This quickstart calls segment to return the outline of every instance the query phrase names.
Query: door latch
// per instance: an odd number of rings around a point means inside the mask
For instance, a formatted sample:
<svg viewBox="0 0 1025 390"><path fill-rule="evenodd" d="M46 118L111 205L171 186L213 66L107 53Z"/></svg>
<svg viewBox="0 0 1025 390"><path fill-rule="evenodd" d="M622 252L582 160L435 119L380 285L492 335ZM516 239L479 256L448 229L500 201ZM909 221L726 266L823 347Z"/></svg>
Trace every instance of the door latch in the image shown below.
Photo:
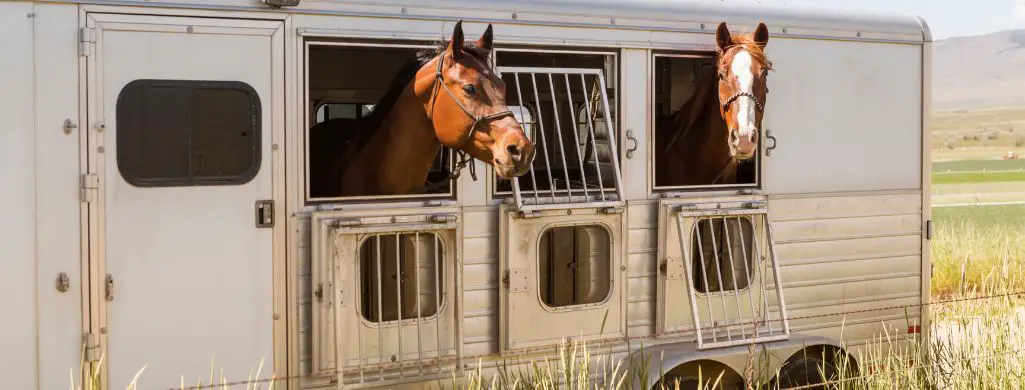
<svg viewBox="0 0 1025 390"><path fill-rule="evenodd" d="M257 228L265 228L274 226L274 204L273 200L258 200L255 204L255 212L256 218L255 223Z"/></svg>
<svg viewBox="0 0 1025 390"><path fill-rule="evenodd" d="M105 299L109 302L114 300L114 281L112 275L108 274L107 273L105 281Z"/></svg>

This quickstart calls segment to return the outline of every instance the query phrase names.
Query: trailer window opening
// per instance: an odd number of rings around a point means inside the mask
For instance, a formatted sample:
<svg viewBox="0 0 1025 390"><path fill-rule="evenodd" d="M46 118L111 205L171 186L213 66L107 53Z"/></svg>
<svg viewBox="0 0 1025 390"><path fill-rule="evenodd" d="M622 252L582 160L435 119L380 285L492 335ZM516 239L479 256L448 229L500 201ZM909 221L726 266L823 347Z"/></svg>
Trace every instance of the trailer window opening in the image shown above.
<svg viewBox="0 0 1025 390"><path fill-rule="evenodd" d="M444 249L440 242L440 237L433 233L386 233L372 235L364 240L359 250L360 311L363 319L372 323L378 323L431 317L438 313L445 292L443 287L445 284L441 264L444 258Z"/></svg>
<svg viewBox="0 0 1025 390"><path fill-rule="evenodd" d="M606 229L595 224L585 226L566 226L550 228L543 232L539 241L538 273L540 298L546 306L559 308L604 302L611 293L611 237Z"/></svg>
<svg viewBox="0 0 1025 390"><path fill-rule="evenodd" d="M618 56L615 52L513 48L498 48L496 52L496 64L499 69L510 68L530 69L531 73L503 73L502 77L507 86L506 100L510 107L529 106L534 120L530 132L536 150L531 171L518 179L521 193L532 198L547 194L560 200L570 196L588 196L599 198L598 192L616 191L614 152L607 123L617 124L618 87L615 81L618 70ZM498 180L496 175L493 197L513 196L512 180ZM606 100L611 113L605 113ZM592 73L581 73L572 70L586 70Z"/></svg>
<svg viewBox="0 0 1025 390"><path fill-rule="evenodd" d="M118 169L127 182L137 187L156 187L234 185L245 184L255 176L261 165L262 112L260 99L256 91L246 83L233 81L168 80L139 79L128 83L119 93L116 109L116 148Z"/></svg>
<svg viewBox="0 0 1025 390"><path fill-rule="evenodd" d="M756 253L753 224L750 219L741 217L703 218L696 223L692 236L690 253L692 258L692 279L697 293L720 293L726 291L742 290L748 288L750 276L756 272L754 260Z"/></svg>
<svg viewBox="0 0 1025 390"><path fill-rule="evenodd" d="M356 128L368 118L385 95L400 69L420 51L431 46L422 44L403 44L383 43L370 45L366 43L308 42L306 62L308 80L306 85L308 96L308 126L305 134L306 172L306 184L309 190L308 200L316 202L331 202L352 199L381 199L401 197L453 197L453 183L444 181L453 163L453 154L448 147L441 147L431 166L424 184L443 182L423 194L380 196L365 193L342 197L341 172L335 169L353 155L348 143ZM338 119L330 124L324 122Z"/></svg>
<svg viewBox="0 0 1025 390"><path fill-rule="evenodd" d="M692 145L715 136L726 137L726 134L704 134L700 126L685 128L671 128L664 132L665 139L659 139L659 133L656 129L671 119L674 113L686 107L691 113L689 105L697 95L697 90L704 80L715 76L715 58L713 53L654 54L653 64L652 115L653 130L649 137L650 157L652 161L653 191L664 191L704 187L727 187L760 185L759 175L760 153L756 153L752 159L740 162L737 168L737 178L735 184L720 184L715 181L729 155L703 157L679 152L684 141ZM670 172L664 159L670 159L675 168ZM716 116L712 120L721 120L720 114L708 114ZM707 99L718 99L714 92ZM674 138L685 134L686 140ZM673 148L666 149L670 142Z"/></svg>

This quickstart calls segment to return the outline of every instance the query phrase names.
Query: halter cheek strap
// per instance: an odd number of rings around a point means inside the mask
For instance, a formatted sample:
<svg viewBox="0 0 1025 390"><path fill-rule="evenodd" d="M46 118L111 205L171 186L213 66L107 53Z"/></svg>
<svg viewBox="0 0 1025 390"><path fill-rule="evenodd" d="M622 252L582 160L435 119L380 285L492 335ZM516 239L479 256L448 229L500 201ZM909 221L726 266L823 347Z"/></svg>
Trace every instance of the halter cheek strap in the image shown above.
<svg viewBox="0 0 1025 390"><path fill-rule="evenodd" d="M476 115L464 105L462 103L443 82L443 75L442 71L444 62L444 54L441 54L438 59L438 66L436 70L436 77L434 85L432 89L431 106L428 116L433 122L433 113L437 98L437 93L439 85L464 112L474 120L470 127L466 137L461 144L461 146L469 145L472 141L477 127L479 123L506 116L513 116L512 111L508 109L487 115ZM475 168L475 164L471 164L473 158L467 153L461 149L456 149L458 160L453 168L447 175L446 179L414 190L413 193L420 193L435 189L449 181L457 179L460 175L463 168L469 165L470 174L473 181L477 181Z"/></svg>

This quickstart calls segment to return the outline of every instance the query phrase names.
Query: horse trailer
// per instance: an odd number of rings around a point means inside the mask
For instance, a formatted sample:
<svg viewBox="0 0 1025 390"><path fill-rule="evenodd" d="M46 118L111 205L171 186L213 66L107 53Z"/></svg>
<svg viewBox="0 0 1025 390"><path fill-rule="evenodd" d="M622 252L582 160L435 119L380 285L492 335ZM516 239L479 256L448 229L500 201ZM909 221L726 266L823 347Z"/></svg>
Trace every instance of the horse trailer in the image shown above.
<svg viewBox="0 0 1025 390"><path fill-rule="evenodd" d="M931 239L929 153L932 41L926 22L913 16L701 2L638 0L455 0L36 0L0 2L0 116L8 120L2 136L4 204L2 289L8 297L0 337L6 357L0 371L9 389L57 389L95 373L103 389L123 388L137 375L141 388L175 388L223 374L230 382L256 378L290 389L429 388L480 370L486 376L557 356L562 343L586 345L650 373L632 385L650 389L664 376L688 379L699 369L731 386L753 381L804 384L797 374L823 362L837 370L844 355L863 373L873 362L857 360L873 341L884 336L909 347L928 339Z"/></svg>

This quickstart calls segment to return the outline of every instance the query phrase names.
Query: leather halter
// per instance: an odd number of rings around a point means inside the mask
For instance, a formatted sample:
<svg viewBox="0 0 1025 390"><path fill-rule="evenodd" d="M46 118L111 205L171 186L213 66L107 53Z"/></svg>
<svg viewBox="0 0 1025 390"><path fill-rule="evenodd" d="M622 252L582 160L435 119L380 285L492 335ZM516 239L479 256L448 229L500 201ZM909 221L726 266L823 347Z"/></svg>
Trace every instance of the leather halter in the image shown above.
<svg viewBox="0 0 1025 390"><path fill-rule="evenodd" d="M470 127L467 135L459 147L467 146L472 142L474 134L478 125L483 122L509 115L510 117L514 115L512 111L508 109L487 115L476 115L461 103L443 81L443 67L445 55L443 52L438 58L438 66L436 70L436 79L432 87L431 102L431 107L428 113L428 118L433 121L433 113L437 98L438 87L440 86L464 112L474 120ZM410 192L419 193L438 188L445 183L456 179L460 176L463 168L469 165L470 174L473 181L477 181L475 164L471 164L474 158L461 149L454 149L459 158L455 166L447 174L446 179L415 189Z"/></svg>

